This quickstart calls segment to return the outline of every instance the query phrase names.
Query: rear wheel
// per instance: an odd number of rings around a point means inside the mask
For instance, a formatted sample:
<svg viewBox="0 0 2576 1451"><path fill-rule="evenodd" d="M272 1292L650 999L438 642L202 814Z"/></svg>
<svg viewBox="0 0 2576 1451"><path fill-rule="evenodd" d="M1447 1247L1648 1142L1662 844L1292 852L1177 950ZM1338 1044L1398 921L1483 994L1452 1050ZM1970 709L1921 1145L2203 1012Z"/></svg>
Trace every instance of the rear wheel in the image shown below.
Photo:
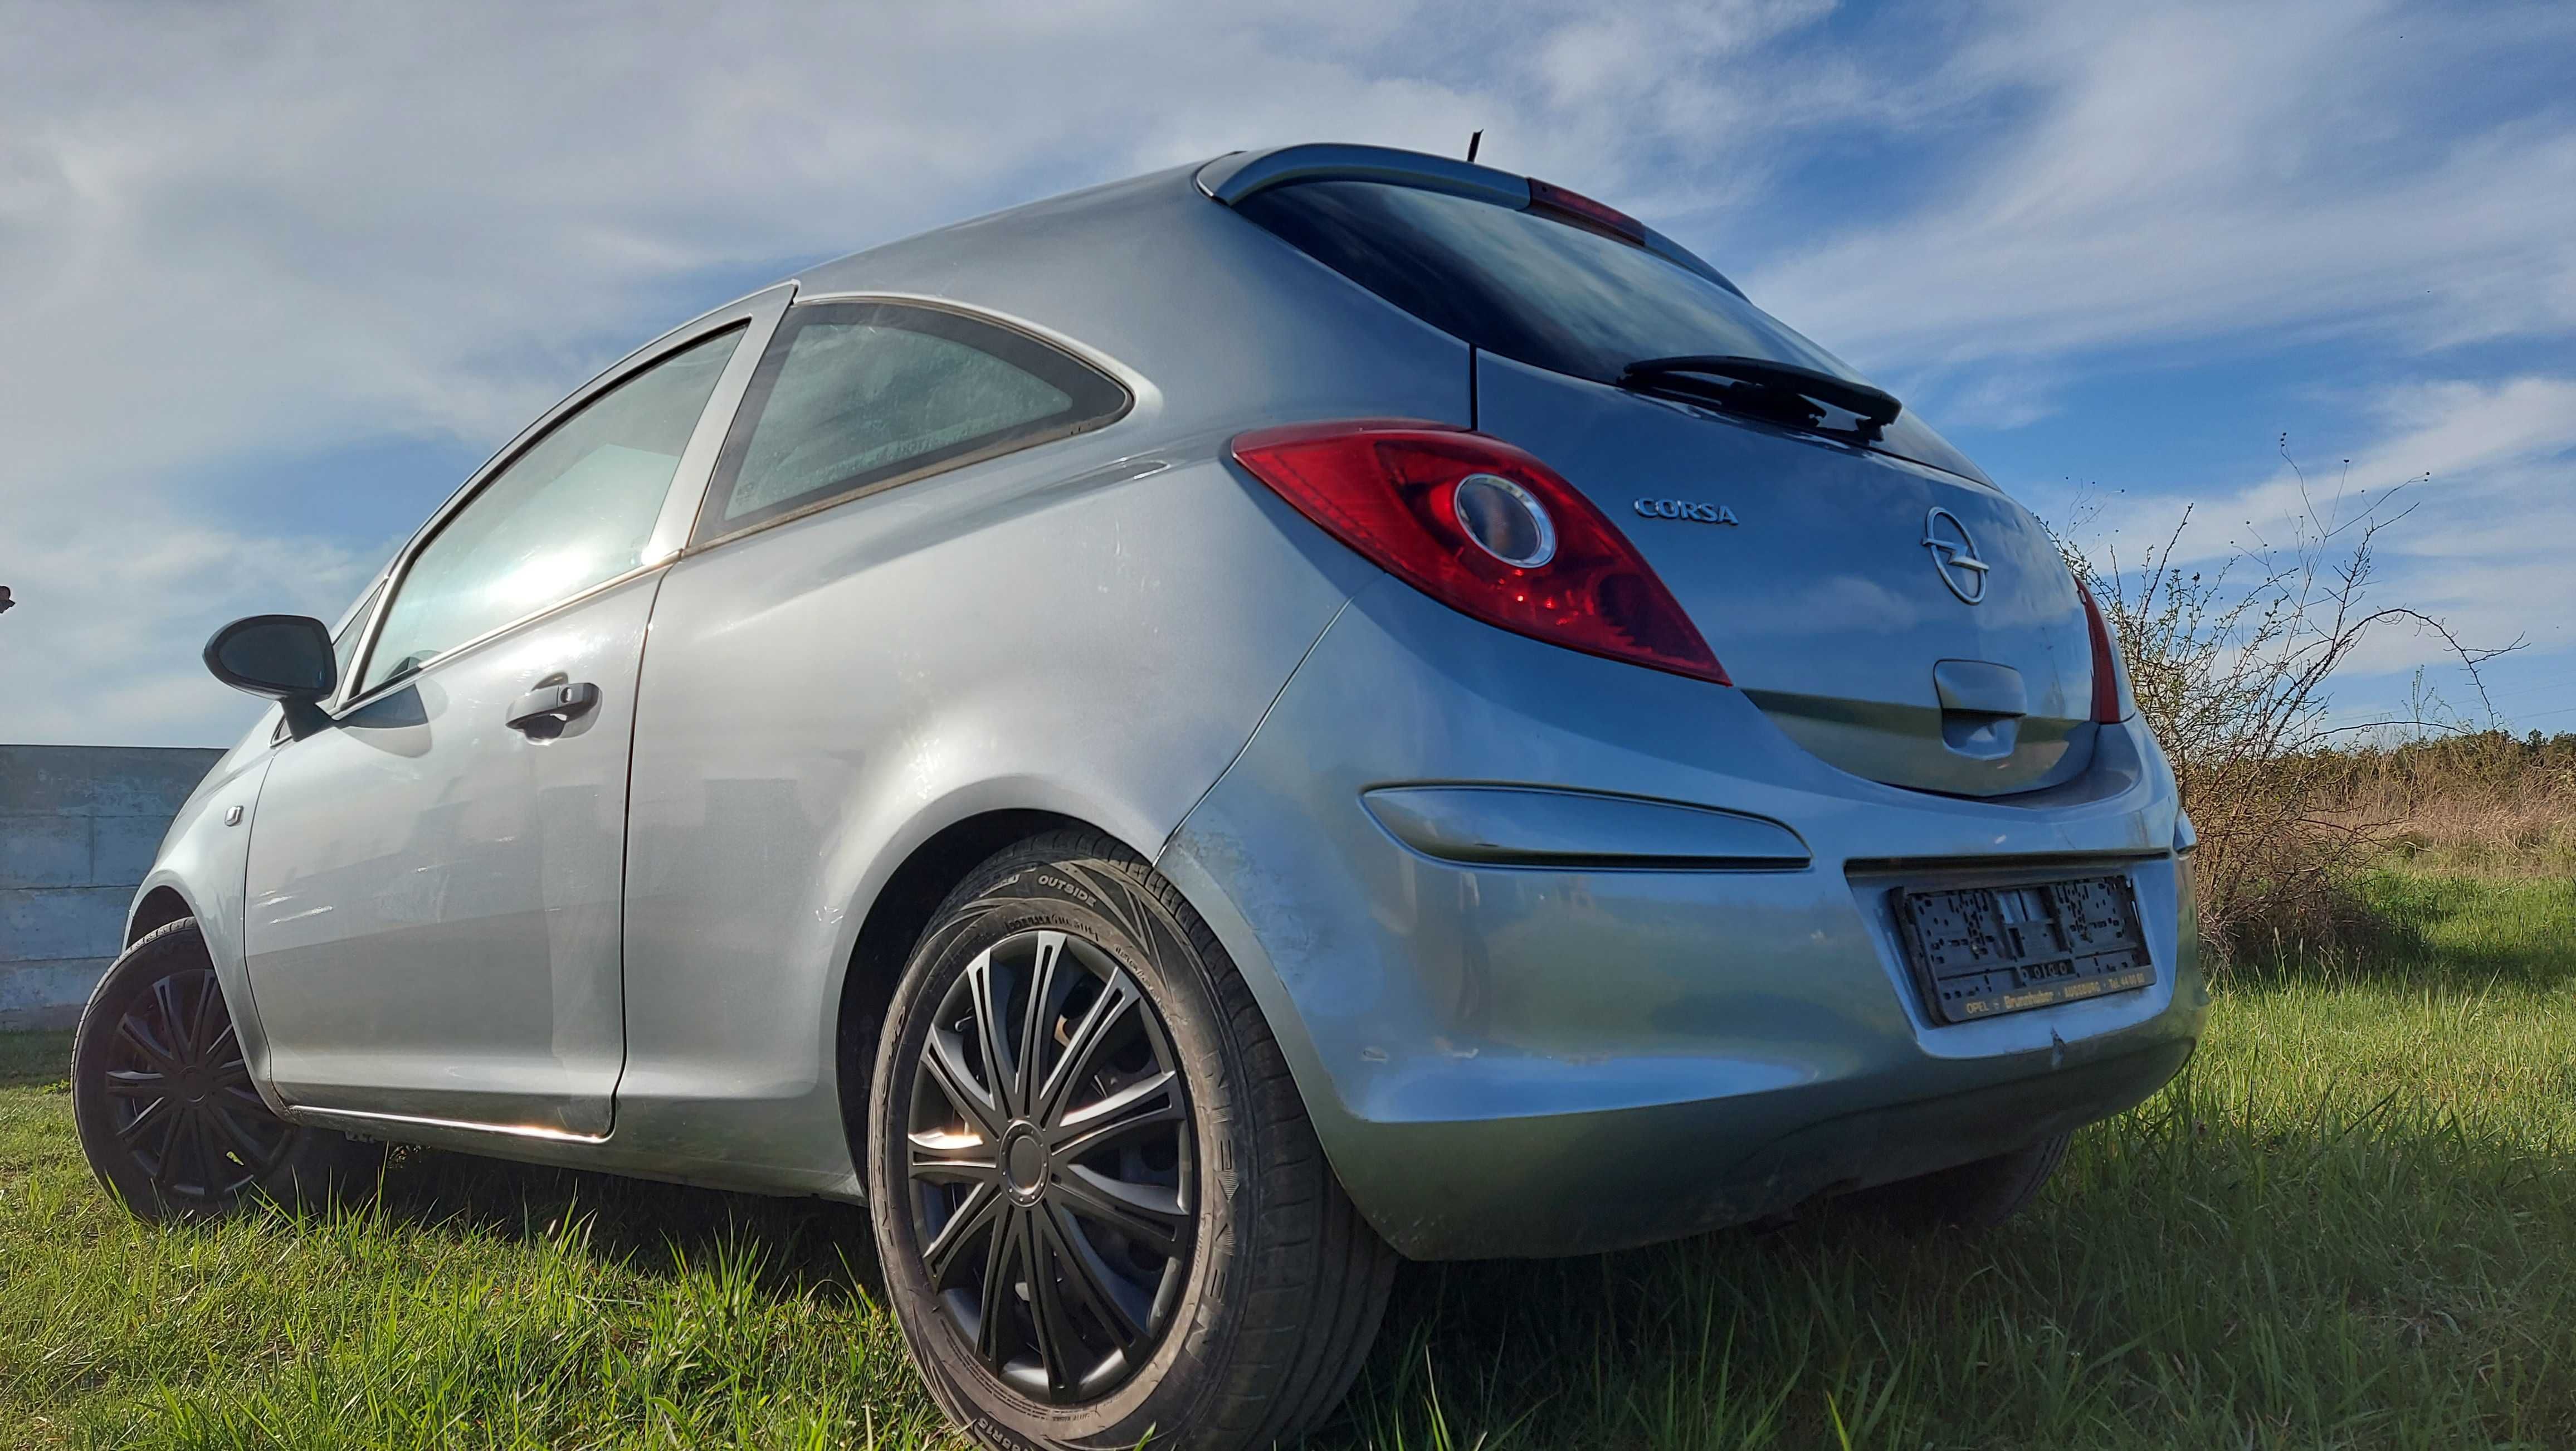
<svg viewBox="0 0 2576 1451"><path fill-rule="evenodd" d="M2071 1136L2060 1134L2012 1152L1869 1190L1859 1197L1903 1227L1924 1230L1943 1227L1986 1229L2002 1225L2031 1202L2062 1162Z"/></svg>
<svg viewBox="0 0 2576 1451"><path fill-rule="evenodd" d="M256 1196L302 1203L370 1176L378 1152L336 1132L290 1124L271 1113L252 1085L242 1045L195 921L181 918L142 937L112 965L84 1011L75 1039L72 1078L75 1119L85 1155L104 1185L134 1213L148 1220L221 1216Z"/></svg>
<svg viewBox="0 0 2576 1451"><path fill-rule="evenodd" d="M1395 1257L1359 1219L1325 1162L1274 1040L1231 963L1176 890L1111 840L1070 831L1039 838L989 859L936 912L892 1001L872 1081L869 1186L890 1301L925 1380L945 1409L991 1447L1132 1447L1142 1440L1211 1448L1262 1446L1297 1435L1338 1402L1354 1376L1383 1309Z"/></svg>

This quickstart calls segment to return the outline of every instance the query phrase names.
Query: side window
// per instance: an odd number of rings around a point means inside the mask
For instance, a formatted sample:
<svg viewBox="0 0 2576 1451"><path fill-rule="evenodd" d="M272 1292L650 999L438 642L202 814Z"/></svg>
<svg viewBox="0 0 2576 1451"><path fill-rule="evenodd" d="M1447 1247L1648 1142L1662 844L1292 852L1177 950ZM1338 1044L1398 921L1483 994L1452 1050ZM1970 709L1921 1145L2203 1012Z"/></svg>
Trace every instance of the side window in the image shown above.
<svg viewBox="0 0 2576 1451"><path fill-rule="evenodd" d="M696 525L699 539L728 535L815 504L850 497L931 471L1102 426L1125 413L1131 400L1123 386L1091 366L1013 328L936 308L893 303L818 303L790 309L752 380Z"/></svg>
<svg viewBox="0 0 2576 1451"><path fill-rule="evenodd" d="M492 476L412 559L396 588L369 658L365 690L417 669L446 651L626 572L639 565L680 458L742 333L738 328L689 346L630 376L561 421Z"/></svg>

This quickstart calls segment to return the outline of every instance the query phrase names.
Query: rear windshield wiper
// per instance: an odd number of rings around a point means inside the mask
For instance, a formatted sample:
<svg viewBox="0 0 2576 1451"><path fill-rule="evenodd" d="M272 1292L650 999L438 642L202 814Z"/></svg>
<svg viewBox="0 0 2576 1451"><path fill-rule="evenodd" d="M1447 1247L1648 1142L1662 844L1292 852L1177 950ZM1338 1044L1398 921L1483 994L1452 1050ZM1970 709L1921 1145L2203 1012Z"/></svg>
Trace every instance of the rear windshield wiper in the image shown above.
<svg viewBox="0 0 2576 1451"><path fill-rule="evenodd" d="M1874 439L1901 414L1902 403L1884 390L1819 370L1763 358L1728 355L1679 355L1635 361L1623 368L1617 386L1637 391L1660 392L1809 429L1820 428L1823 416L1807 400L1824 403L1854 415L1861 438ZM1700 380L1722 380L1717 387Z"/></svg>

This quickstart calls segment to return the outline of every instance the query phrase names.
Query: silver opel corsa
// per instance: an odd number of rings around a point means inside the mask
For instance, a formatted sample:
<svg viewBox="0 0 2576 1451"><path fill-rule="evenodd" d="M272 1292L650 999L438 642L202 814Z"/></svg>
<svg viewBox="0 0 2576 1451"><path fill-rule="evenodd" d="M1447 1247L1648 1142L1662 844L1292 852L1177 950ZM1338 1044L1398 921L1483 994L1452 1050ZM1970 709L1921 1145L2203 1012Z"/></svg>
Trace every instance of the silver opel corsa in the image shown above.
<svg viewBox="0 0 2576 1451"><path fill-rule="evenodd" d="M194 1216L363 1180L371 1146L400 1141L749 1191L867 1202L892 1309L938 1402L994 1447L1263 1446L1308 1428L1344 1394L1373 1336L1397 1258L1546 1257L1666 1240L1872 1189L1932 1223L1991 1223L2031 1196L2078 1126L2137 1104L2189 1057L2205 1006L2174 780L2127 694L2104 624L2037 522L1917 417L1667 238L1582 194L1492 169L1392 149L1310 144L1224 158L1022 207L820 266L661 336L538 419L435 513L340 624L266 615L229 624L205 648L215 675L276 705L210 773L170 830L74 1050L78 1127L99 1177L141 1215Z"/></svg>

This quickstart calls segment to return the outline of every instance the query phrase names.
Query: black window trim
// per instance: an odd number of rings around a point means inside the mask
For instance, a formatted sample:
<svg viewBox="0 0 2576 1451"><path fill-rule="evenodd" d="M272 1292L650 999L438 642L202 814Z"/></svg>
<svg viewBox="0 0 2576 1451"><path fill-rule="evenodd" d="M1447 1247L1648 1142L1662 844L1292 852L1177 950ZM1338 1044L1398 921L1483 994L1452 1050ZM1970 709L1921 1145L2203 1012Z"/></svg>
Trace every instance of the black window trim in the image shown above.
<svg viewBox="0 0 2576 1451"><path fill-rule="evenodd" d="M852 292L798 297L780 319L738 405L704 491L684 554L691 554L927 478L1108 427L1129 415L1136 405L1136 391L1114 371L1060 341L991 312L946 300L905 294ZM785 360L795 331L808 322L863 309L899 309L954 317L979 329L999 334L1080 371L1116 392L1115 406L1077 412L1065 422L1027 431L1012 431L954 453L934 453L922 461L858 483L826 485L731 523L722 518L754 429ZM1020 366L1012 357L994 354L1007 364Z"/></svg>
<svg viewBox="0 0 2576 1451"><path fill-rule="evenodd" d="M423 664L362 688L384 623L417 558L511 466L602 397L683 352L732 333L750 334L755 318L729 316L720 323L685 333L639 360L630 357L558 403L482 467L407 541L384 578L349 678L335 687L341 697L327 711L337 721L489 642L576 603L615 588L672 562L668 559L650 560L458 643ZM704 427L708 415L703 407L696 427ZM711 396L706 407L715 407L719 398Z"/></svg>

